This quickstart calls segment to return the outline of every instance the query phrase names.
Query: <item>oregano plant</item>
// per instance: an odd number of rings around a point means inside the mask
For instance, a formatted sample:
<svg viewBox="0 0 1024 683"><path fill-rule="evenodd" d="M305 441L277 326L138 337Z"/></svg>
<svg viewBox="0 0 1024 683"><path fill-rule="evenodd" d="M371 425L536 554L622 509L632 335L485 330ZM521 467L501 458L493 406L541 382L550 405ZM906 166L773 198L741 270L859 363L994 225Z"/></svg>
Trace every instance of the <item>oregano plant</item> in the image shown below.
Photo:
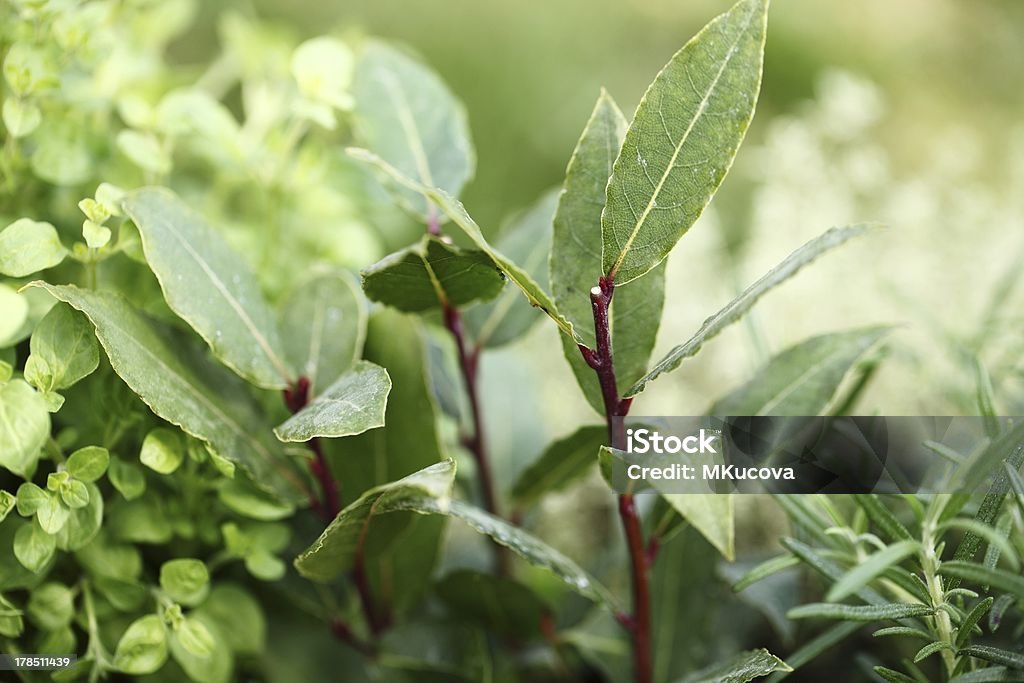
<svg viewBox="0 0 1024 683"><path fill-rule="evenodd" d="M352 32L300 40L246 15L225 10L218 18L219 53L205 65L178 65L168 49L194 22L198 4L177 0L55 2L9 0L0 5L0 52L3 62L0 228L0 647L19 680L280 681L309 680L451 681L632 680L638 683L777 680L803 668L871 622L888 622L873 637L921 647L907 658L896 648L862 666L888 681L1020 681L1020 557L1024 550L1021 428L1000 421L986 369L977 364L978 402L989 441L974 454L931 444L959 473L964 491L989 486L980 502L963 495L774 496L791 523L782 554L737 574L737 494L684 494L660 482L642 493L615 487L611 471L627 450L625 420L648 384L676 369L812 261L875 227L865 223L827 229L752 283L658 361L652 358L663 316L688 295L666 284L667 257L706 210L740 150L761 90L769 0L740 0L685 43L653 79L631 117L602 89L568 160L563 182L494 231L482 229L459 200L477 165L466 111L442 78L405 47ZM818 334L779 352L706 407L706 415L805 416L850 414L883 358L890 327L874 325ZM484 391L489 360L533 331L548 324L579 387L542 388L592 408L591 419L519 461L515 478L501 477L493 426L504 408ZM839 624L796 647L765 637L711 645L727 611L784 577L803 565L822 577L822 599L791 606L784 621L836 619ZM596 489L615 517L592 556L562 546L544 525L544 504L567 495L583 499ZM559 530L583 537L588 525L563 513Z"/></svg>

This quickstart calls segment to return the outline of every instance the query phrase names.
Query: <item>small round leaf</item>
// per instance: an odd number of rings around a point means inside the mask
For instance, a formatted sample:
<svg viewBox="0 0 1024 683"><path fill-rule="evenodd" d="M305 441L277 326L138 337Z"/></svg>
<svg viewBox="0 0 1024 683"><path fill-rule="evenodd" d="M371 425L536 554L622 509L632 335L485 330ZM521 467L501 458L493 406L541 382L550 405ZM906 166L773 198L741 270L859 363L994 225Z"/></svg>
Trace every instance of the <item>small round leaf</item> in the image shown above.
<svg viewBox="0 0 1024 683"><path fill-rule="evenodd" d="M74 593L67 587L58 583L46 583L32 591L27 607L28 617L41 628L45 630L52 631L62 628L70 624L74 614Z"/></svg>
<svg viewBox="0 0 1024 683"><path fill-rule="evenodd" d="M161 474L171 474L179 467L184 457L184 449L180 434L173 430L165 428L158 428L149 432L144 440L140 454L140 460L142 464Z"/></svg>
<svg viewBox="0 0 1024 683"><path fill-rule="evenodd" d="M137 620L130 625L118 643L114 657L114 667L125 673L138 675L152 673L161 668L167 659L167 639L164 624L157 615L147 615Z"/></svg>
<svg viewBox="0 0 1024 683"><path fill-rule="evenodd" d="M189 606L193 606L199 603L205 597L209 579L209 573L204 563L195 559L182 558L166 562L161 566L159 580L161 588L176 602Z"/></svg>
<svg viewBox="0 0 1024 683"><path fill-rule="evenodd" d="M56 539L44 531L36 522L20 527L14 536L13 548L15 556L24 567L34 573L40 572L53 556L56 546Z"/></svg>
<svg viewBox="0 0 1024 683"><path fill-rule="evenodd" d="M84 482L92 482L100 478L107 469L110 458L107 449L96 446L88 446L74 452L67 460L66 469L75 478Z"/></svg>

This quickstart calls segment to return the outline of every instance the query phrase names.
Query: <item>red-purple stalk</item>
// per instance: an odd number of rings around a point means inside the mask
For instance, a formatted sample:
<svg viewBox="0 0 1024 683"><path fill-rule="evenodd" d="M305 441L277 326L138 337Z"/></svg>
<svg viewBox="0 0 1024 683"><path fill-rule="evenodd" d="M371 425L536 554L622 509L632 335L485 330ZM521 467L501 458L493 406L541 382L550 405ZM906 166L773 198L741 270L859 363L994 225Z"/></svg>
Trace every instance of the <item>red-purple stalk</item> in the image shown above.
<svg viewBox="0 0 1024 683"><path fill-rule="evenodd" d="M632 614L621 614L616 617L630 633L632 641L633 664L636 683L651 683L653 675L651 643L651 621L648 571L654 552L645 546L642 527L632 494L621 494L617 501L631 563L632 587ZM614 368L609 310L614 292L614 280L602 276L597 287L590 291L596 342L596 350L580 345L581 354L597 375L602 392L610 445L619 450L626 450L626 443L623 418L628 414L632 399L619 397Z"/></svg>

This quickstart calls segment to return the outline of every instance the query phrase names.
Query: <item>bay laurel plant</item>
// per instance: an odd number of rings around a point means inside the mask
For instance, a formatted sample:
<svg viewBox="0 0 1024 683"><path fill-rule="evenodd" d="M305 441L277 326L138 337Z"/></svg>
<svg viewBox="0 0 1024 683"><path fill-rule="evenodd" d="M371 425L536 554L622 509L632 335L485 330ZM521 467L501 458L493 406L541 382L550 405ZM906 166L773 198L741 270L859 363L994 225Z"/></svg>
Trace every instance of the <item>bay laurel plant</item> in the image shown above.
<svg viewBox="0 0 1024 683"><path fill-rule="evenodd" d="M79 655L73 668L19 673L20 680L98 680L133 676L153 681L306 680L525 680L748 681L802 667L870 620L898 620L875 635L926 642L914 661L877 663L887 680L1013 680L1021 655L975 636L984 629L1013 631L1022 543L1019 428L992 434L991 448L969 462L974 477L997 471L990 495L977 507L964 497L897 501L778 498L794 524L786 555L759 566L736 586L749 592L804 563L830 583L825 603L797 606L790 617L845 619L782 661L764 649L740 652L676 646L694 632L711 641L704 588L715 583L716 554L734 559L733 497L615 494L624 541L611 569L574 560L531 533L531 509L545 498L578 485L624 448L621 420L646 385L690 358L770 291L822 254L871 229L864 224L832 229L794 251L657 363L650 359L666 301L665 259L713 198L742 142L759 93L769 2L742 0L689 41L655 78L630 121L602 91L569 162L563 186L511 221L492 245L457 198L476 166L465 112L441 79L406 50L368 37L294 39L274 27L228 12L219 21L222 52L205 67L174 65L166 47L193 22L199 4L186 0L68 1L10 0L0 5L4 141L0 155L0 563L0 652ZM583 397L601 418L548 446L513 482L493 474L479 375L481 355L520 338L544 317L554 324ZM885 328L864 328L817 336L784 351L708 408L710 414L812 414L849 411L872 372ZM487 539L485 562L455 541L469 533ZM962 538L953 560L942 552L952 538Z"/></svg>

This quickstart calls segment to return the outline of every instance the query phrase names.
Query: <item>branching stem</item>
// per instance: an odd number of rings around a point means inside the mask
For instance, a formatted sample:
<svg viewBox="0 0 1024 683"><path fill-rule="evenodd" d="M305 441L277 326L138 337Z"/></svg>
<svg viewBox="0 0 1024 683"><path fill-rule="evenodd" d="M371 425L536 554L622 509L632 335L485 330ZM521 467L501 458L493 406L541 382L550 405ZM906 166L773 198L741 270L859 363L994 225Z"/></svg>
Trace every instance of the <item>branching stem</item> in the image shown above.
<svg viewBox="0 0 1024 683"><path fill-rule="evenodd" d="M328 525L341 510L339 485L330 470L322 448L318 439L314 438L307 442L314 455L314 459L310 462L310 471L319 483L320 497L311 492L311 506ZM389 621L387 615L381 616L375 608L362 554L362 540L361 538L352 573L352 580L355 585L365 620L374 637L378 636ZM294 414L302 410L309 402L310 381L305 377L299 377L290 387L284 390L284 400L287 407ZM373 646L358 640L348 625L339 619L334 619L330 625L333 634L361 652L372 652Z"/></svg>
<svg viewBox="0 0 1024 683"><path fill-rule="evenodd" d="M632 615L618 615L619 621L631 634L635 683L651 683L653 675L649 581L649 568L658 547L645 547L643 532L633 495L621 494L618 500L619 515L623 526L631 564L632 584ZM601 387L610 444L615 449L626 450L624 418L628 413L632 399L619 397L614 366L609 311L614 291L614 281L602 276L597 287L590 290L596 342L596 349L590 349L583 345L579 347L585 361L595 370Z"/></svg>
<svg viewBox="0 0 1024 683"><path fill-rule="evenodd" d="M463 444L472 455L476 464L477 476L484 506L487 511L496 516L501 516L488 452L479 394L478 367L480 349L477 345L471 349L466 336L461 316L457 308L443 301L443 313L444 323L455 343L460 370L469 404L472 432L463 439ZM502 546L494 544L496 558L499 573L506 575L510 573L510 559L507 550ZM442 236L436 207L430 205L427 224L428 233L435 236Z"/></svg>

